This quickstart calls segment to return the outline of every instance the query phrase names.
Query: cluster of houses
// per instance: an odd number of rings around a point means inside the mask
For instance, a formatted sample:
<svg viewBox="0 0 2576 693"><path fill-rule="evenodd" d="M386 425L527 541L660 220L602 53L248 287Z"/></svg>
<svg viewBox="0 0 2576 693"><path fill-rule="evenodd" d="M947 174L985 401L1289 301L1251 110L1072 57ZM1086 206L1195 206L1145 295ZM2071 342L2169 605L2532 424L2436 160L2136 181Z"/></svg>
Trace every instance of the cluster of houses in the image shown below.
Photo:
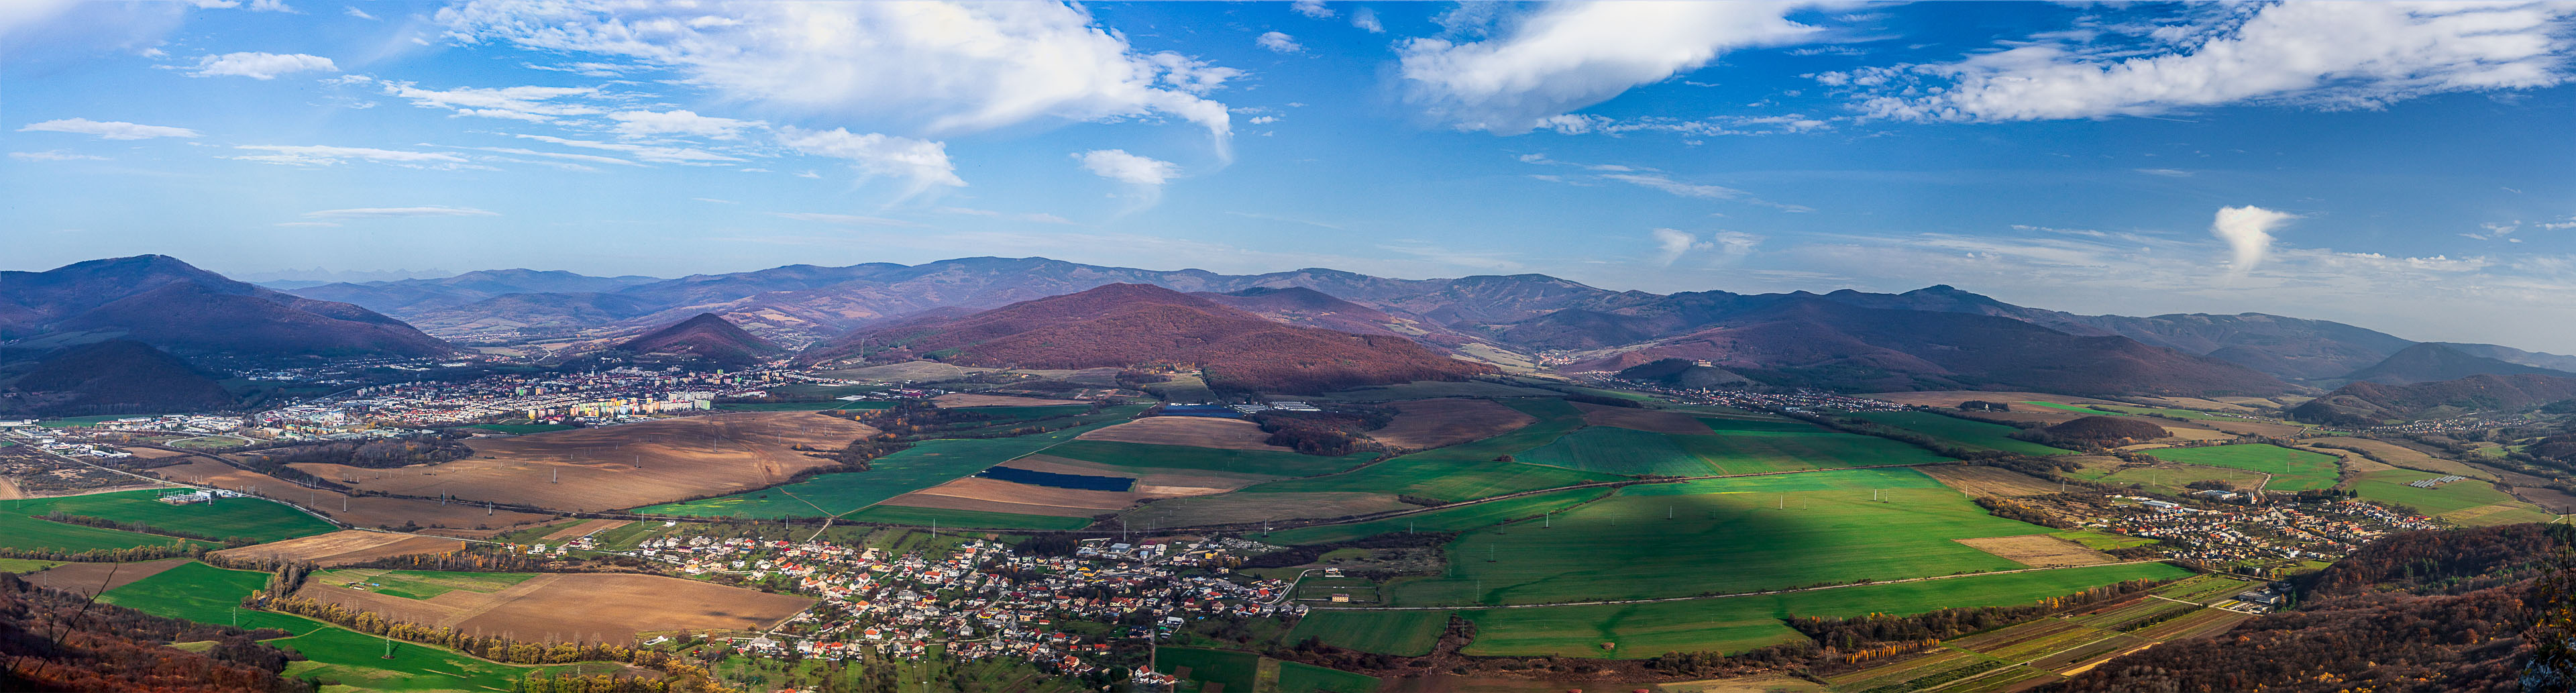
<svg viewBox="0 0 2576 693"><path fill-rule="evenodd" d="M1887 401L1855 397L1820 390L1800 389L1783 392L1765 392L1727 388L1677 388L1659 384L1604 377L1604 384L1619 389L1654 393L1682 403L1723 406L1760 411L1777 411L1804 413L1828 410L1846 412L1905 411L1915 407Z"/></svg>
<svg viewBox="0 0 2576 693"><path fill-rule="evenodd" d="M2426 518L2355 500L2342 500L2310 505L2283 503L2229 511L2208 510L2156 499L2113 495L2111 501L2135 501L2145 512L2124 513L2087 523L2088 527L2121 534L2167 540L2169 557L2212 564L2268 559L2327 560L2345 555L2360 546L2395 531L2435 528L2437 524Z"/></svg>
<svg viewBox="0 0 2576 693"><path fill-rule="evenodd" d="M669 536L644 540L633 554L674 564L690 575L726 574L821 599L774 632L732 642L745 652L838 659L872 651L887 657L920 658L934 645L959 658L1017 657L1054 673L1077 676L1100 671L1113 639L1155 639L1198 618L1299 617L1307 608L1289 601L1292 582L1231 573L1229 559L1267 546L1234 538L1117 542L1105 538L1081 541L1071 556L1034 556L996 542L969 539L937 554L921 551L898 555L882 549L824 542ZM1110 626L1067 627L1075 622Z"/></svg>

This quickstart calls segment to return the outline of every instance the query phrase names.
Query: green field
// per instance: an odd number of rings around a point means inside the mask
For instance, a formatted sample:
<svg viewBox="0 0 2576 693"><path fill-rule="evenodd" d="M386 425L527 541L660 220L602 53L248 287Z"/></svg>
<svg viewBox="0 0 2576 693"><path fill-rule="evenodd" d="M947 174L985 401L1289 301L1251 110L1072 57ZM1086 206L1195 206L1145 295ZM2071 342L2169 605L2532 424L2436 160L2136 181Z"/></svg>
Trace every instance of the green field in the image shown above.
<svg viewBox="0 0 2576 693"><path fill-rule="evenodd" d="M143 415L102 415L100 416L70 417L58 419L48 419L39 421L37 426L47 428L60 428L92 425L103 422Z"/></svg>
<svg viewBox="0 0 2576 693"><path fill-rule="evenodd" d="M2362 499L2410 507L2420 514L2436 516L2466 525L2478 526L2532 522L2548 522L2557 518L2498 490L2492 483L2467 478L2426 489L2409 486L2409 482L2443 476L2439 474L2405 469L2391 469L2368 473L2358 478L2350 488Z"/></svg>
<svg viewBox="0 0 2576 693"><path fill-rule="evenodd" d="M1559 656L1643 658L1670 652L1718 651L1732 653L1805 639L1779 620L1790 616L1854 616L1872 613L1907 614L1950 608L2016 605L2130 579L2176 579L2190 574L2169 564L2154 563L2076 568L1842 588L1783 594L1636 604L1467 610L1460 613L1478 625L1476 638L1464 650L1465 654L1492 656Z"/></svg>
<svg viewBox="0 0 2576 693"><path fill-rule="evenodd" d="M1380 682L1379 678L1294 662L1280 661L1277 684L1273 689L1282 693L1314 693L1320 691L1328 691L1334 693L1368 693L1376 690Z"/></svg>
<svg viewBox="0 0 2576 693"><path fill-rule="evenodd" d="M1614 475L1515 462L1496 462L1499 456L1519 454L1549 444L1585 425L1581 412L1561 399L1514 399L1500 403L1538 418L1537 422L1492 438L1415 453L1373 464L1353 472L1309 479L1294 479L1252 486L1242 492L1362 492L1406 494L1454 502L1524 491L1619 479Z"/></svg>
<svg viewBox="0 0 2576 693"><path fill-rule="evenodd" d="M133 548L147 546L188 545L220 549L220 544L47 521L16 512L0 512L0 546L19 549L76 553L96 550Z"/></svg>
<svg viewBox="0 0 2576 693"><path fill-rule="evenodd" d="M4 572L24 574L36 572L62 564L62 562L45 560L9 558L0 558L0 572Z"/></svg>
<svg viewBox="0 0 2576 693"><path fill-rule="evenodd" d="M1286 638L1291 646L1313 637L1324 644L1351 650L1407 656L1429 655L1446 627L1451 612L1434 610L1402 611L1314 610L1297 622Z"/></svg>
<svg viewBox="0 0 2576 693"><path fill-rule="evenodd" d="M331 532L338 529L331 524L292 507L262 499L250 498L222 498L209 503L174 505L154 500L170 491L144 490L54 498L0 501L0 509L13 514L41 516L57 511L72 515L103 518L123 523L141 523L157 529L221 538L240 538L266 542Z"/></svg>
<svg viewBox="0 0 2576 693"><path fill-rule="evenodd" d="M2017 403L2058 410L2089 415L2108 416L2126 416L2130 414L2102 409L2096 409L2089 406L2082 406L2040 401L2026 401Z"/></svg>
<svg viewBox="0 0 2576 693"><path fill-rule="evenodd" d="M535 573L510 573L349 569L319 571L309 576L312 583L354 589L409 599L423 600L454 591L489 593L501 590L535 577Z"/></svg>
<svg viewBox="0 0 2576 693"><path fill-rule="evenodd" d="M2337 460L2334 456L2264 444L2241 444L2203 447L2153 449L2145 451L2150 456L2178 463L2237 469L2273 474L2273 478L2264 488L2271 491L2294 491L2327 489L2336 485L2338 474Z"/></svg>
<svg viewBox="0 0 2576 693"><path fill-rule="evenodd" d="M2181 409L2156 407L2100 405L2102 409L2133 415L2160 415L2186 419L2207 420L2223 419L2228 417L2220 417L2204 412Z"/></svg>
<svg viewBox="0 0 2576 693"><path fill-rule="evenodd" d="M1157 671L1171 675L1182 668L1191 669L1184 680L1210 684L1221 684L1226 691L1253 691L1261 657L1255 653L1180 647L1162 647L1157 654Z"/></svg>
<svg viewBox="0 0 2576 693"><path fill-rule="evenodd" d="M1683 449L1665 434L1608 426L1587 426L1554 442L1515 456L1519 462L1623 475L1702 476L1717 473L1715 468Z"/></svg>
<svg viewBox="0 0 2576 693"><path fill-rule="evenodd" d="M510 690L515 679L530 671L571 670L569 666L536 669L495 663L447 650L398 641L391 643L393 658L386 660L387 641L306 618L238 608L243 597L267 584L269 573L228 570L193 562L104 593L100 601L159 615L215 625L237 625L246 628L277 628L296 635L268 642L300 652L309 660L289 665L288 677L313 676L367 690L430 691Z"/></svg>
<svg viewBox="0 0 2576 693"><path fill-rule="evenodd" d="M2252 489L2264 481L2261 475L2250 471L2194 465L2175 465L2164 467L2142 467L2116 470L2115 464L2080 469L2067 473L2071 477L2124 486L2137 485L2146 489L2173 495L2184 495L2193 491L2186 486L2192 481L2222 481L2240 489Z"/></svg>
<svg viewBox="0 0 2576 693"><path fill-rule="evenodd" d="M1090 440L1075 440L1047 449L1046 455L1124 467L1199 470L1290 477L1312 476L1346 471L1370 459L1376 453L1364 452L1338 457L1330 457L1266 450L1244 450Z"/></svg>
<svg viewBox="0 0 2576 693"><path fill-rule="evenodd" d="M905 506L877 505L841 516L845 520L856 522L953 528L1053 530L1072 530L1088 526L1094 521L1087 517L1068 517L965 510L922 508Z"/></svg>
<svg viewBox="0 0 2576 693"><path fill-rule="evenodd" d="M201 437L184 438L171 441L167 444L173 447L192 449L225 449L244 446L250 444L245 440L228 436L199 436Z"/></svg>
<svg viewBox="0 0 2576 693"><path fill-rule="evenodd" d="M1952 539L2047 533L2046 528L1996 517L1931 478L1910 469L1870 469L1627 486L1620 495L1578 507L1542 523L1524 522L1469 532L1447 548L1451 572L1442 577L1401 582L1389 591L1393 605L1525 604L1588 600L1675 597L2024 568L2020 564L1959 544Z"/></svg>
<svg viewBox="0 0 2576 693"><path fill-rule="evenodd" d="M1800 421L1705 417L1701 420L1719 433L1714 436L1672 436L1674 441L1727 474L1739 474L1859 466L1940 463L1950 459L1911 445L1879 437L1833 431Z"/></svg>
<svg viewBox="0 0 2576 693"><path fill-rule="evenodd" d="M1260 537L1262 541L1276 545L1295 545L1338 542L1394 532L1417 531L1443 532L1471 529L1575 506L1605 495L1611 491L1602 487L1542 492L1520 497L1474 504L1373 521L1282 530Z"/></svg>
<svg viewBox="0 0 2576 693"><path fill-rule="evenodd" d="M1328 401L1365 402L1383 402L1416 399L1457 397L1480 398L1555 397L1561 393L1550 390L1477 380L1455 382L1433 381L1420 381L1394 385L1369 387L1324 394L1313 398Z"/></svg>
<svg viewBox="0 0 2576 693"><path fill-rule="evenodd" d="M2071 451L2008 437L2022 430L2015 427L1970 420L1930 412L1909 411L1905 412L1865 412L1850 415L1871 422L1924 434L1966 447L2042 456L2064 454Z"/></svg>
<svg viewBox="0 0 2576 693"><path fill-rule="evenodd" d="M1069 440L1085 432L1108 424L1103 423L1040 434L1007 438L930 440L915 443L911 448L874 460L870 471L824 474L790 485L701 500L637 508L636 513L712 518L741 517L764 519L848 514L902 494L940 484Z"/></svg>

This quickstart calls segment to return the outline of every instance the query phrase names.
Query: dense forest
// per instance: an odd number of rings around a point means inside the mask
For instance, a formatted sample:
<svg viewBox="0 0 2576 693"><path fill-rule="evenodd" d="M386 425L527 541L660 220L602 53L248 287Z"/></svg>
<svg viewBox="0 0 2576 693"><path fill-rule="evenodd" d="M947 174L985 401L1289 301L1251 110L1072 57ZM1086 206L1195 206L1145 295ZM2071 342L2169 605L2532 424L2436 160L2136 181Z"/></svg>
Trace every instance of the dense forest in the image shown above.
<svg viewBox="0 0 2576 693"><path fill-rule="evenodd" d="M2319 572L2294 580L2297 608L2248 620L2214 637L2172 642L2110 661L2082 675L2041 689L2051 691L2247 691L2568 690L2568 627L2576 608L2569 595L2571 527L2528 525L2407 533L2374 544Z"/></svg>

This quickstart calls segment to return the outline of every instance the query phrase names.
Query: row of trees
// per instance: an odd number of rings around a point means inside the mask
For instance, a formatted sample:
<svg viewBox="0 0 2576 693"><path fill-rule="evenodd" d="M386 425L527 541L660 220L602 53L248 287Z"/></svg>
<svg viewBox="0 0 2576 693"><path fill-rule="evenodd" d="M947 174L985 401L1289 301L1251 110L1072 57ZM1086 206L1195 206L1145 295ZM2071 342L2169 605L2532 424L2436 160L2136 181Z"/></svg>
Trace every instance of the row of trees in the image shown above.
<svg viewBox="0 0 2576 693"><path fill-rule="evenodd" d="M0 669L0 690L125 691L263 691L303 693L316 689L314 682L281 676L287 664L302 657L259 641L291 635L274 629L248 630L198 624L99 603L84 596L38 588L11 574L0 574L0 643L6 669ZM169 642L212 642L203 652L191 652L165 646Z"/></svg>

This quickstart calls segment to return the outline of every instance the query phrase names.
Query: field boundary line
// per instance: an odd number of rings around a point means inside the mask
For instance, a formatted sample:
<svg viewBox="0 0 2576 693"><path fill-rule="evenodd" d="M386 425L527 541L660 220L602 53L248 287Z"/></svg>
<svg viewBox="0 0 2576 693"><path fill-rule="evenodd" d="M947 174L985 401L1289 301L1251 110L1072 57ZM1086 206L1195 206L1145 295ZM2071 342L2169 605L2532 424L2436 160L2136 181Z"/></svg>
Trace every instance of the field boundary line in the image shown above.
<svg viewBox="0 0 2576 693"><path fill-rule="evenodd" d="M1712 595L1637 599L1498 605L1430 606L1406 607L1340 607L1318 606L1309 609L1321 611L1404 611L1483 610L1572 606L1613 605L1659 603L1774 595L1872 586L2021 573L2170 562L2160 559L2053 568L2033 568L1910 578Z"/></svg>

